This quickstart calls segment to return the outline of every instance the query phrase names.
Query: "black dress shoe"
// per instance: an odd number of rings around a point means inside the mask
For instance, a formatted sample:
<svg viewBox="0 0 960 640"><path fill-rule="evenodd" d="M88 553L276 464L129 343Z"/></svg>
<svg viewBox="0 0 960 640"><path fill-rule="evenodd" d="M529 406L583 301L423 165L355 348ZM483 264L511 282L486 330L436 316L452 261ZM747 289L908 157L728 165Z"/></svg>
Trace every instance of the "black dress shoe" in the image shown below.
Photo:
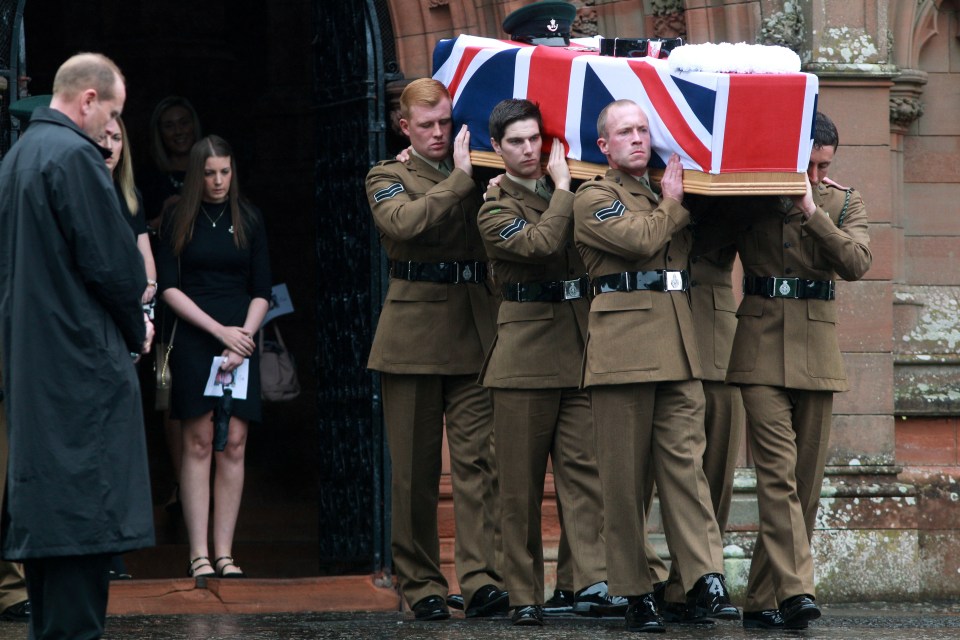
<svg viewBox="0 0 960 640"><path fill-rule="evenodd" d="M743 627L747 629L784 629L784 621L779 610L766 610L753 612L743 611Z"/></svg>
<svg viewBox="0 0 960 640"><path fill-rule="evenodd" d="M462 594L448 594L446 601L449 608L458 610L459 611L463 611L464 607L464 603Z"/></svg>
<svg viewBox="0 0 960 640"><path fill-rule="evenodd" d="M509 599L508 592L502 590L491 584L482 587L474 593L465 612L465 617L469 618L478 617L487 617L506 613L509 609Z"/></svg>
<svg viewBox="0 0 960 640"><path fill-rule="evenodd" d="M450 613L448 608L442 597L436 595L432 595L424 598L415 603L412 608L416 620L421 621L431 621L444 620L450 618Z"/></svg>
<svg viewBox="0 0 960 640"><path fill-rule="evenodd" d="M713 620L703 615L698 616L690 609L686 603L681 603L665 601L660 605L659 609L664 622L678 624L691 624L708 625L713 624Z"/></svg>
<svg viewBox="0 0 960 640"><path fill-rule="evenodd" d="M724 577L718 573L710 573L701 577L687 595L687 606L693 617L704 617L727 620L740 620L739 610L731 603L728 591L725 584Z"/></svg>
<svg viewBox="0 0 960 640"><path fill-rule="evenodd" d="M663 633L667 630L662 619L659 615L653 593L635 598L631 598L625 615L626 627L627 631Z"/></svg>
<svg viewBox="0 0 960 640"><path fill-rule="evenodd" d="M25 600L10 606L1 612L0 613L0 620L15 622L26 622L30 619L31 609L30 600Z"/></svg>
<svg viewBox="0 0 960 640"><path fill-rule="evenodd" d="M624 616L628 607L628 602L626 598L609 594L607 582L598 582L577 592L574 598L573 611L578 615L598 617L604 616L617 617Z"/></svg>
<svg viewBox="0 0 960 640"><path fill-rule="evenodd" d="M821 617L821 612L814 600L810 595L802 594L787 599L781 603L780 612L783 619L784 628L789 629L803 629L807 627L809 622Z"/></svg>
<svg viewBox="0 0 960 640"><path fill-rule="evenodd" d="M528 605L526 606L516 607L511 617L511 621L513 625L522 626L544 626L543 615L543 607L540 605Z"/></svg>
<svg viewBox="0 0 960 640"><path fill-rule="evenodd" d="M574 598L574 591L556 589L550 599L546 601L543 607L543 614L548 617L553 616L568 616L573 614Z"/></svg>

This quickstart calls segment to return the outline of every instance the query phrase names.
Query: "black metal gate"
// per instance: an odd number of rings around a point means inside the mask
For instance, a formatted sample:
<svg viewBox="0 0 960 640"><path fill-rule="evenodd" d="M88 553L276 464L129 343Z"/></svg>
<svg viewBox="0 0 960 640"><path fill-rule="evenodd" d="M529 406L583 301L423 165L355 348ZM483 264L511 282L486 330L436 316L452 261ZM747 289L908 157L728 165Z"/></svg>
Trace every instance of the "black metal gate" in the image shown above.
<svg viewBox="0 0 960 640"><path fill-rule="evenodd" d="M9 105L19 98L19 80L23 76L22 35L22 19L25 0L0 0L0 159L4 156L15 140L19 125L10 118Z"/></svg>
<svg viewBox="0 0 960 640"><path fill-rule="evenodd" d="M316 165L316 242L318 277L317 304L318 347L316 361L318 376L317 410L321 460L319 498L320 525L319 554L321 573L347 573L390 572L389 541L389 470L378 385L365 366L379 308L385 275L378 241L365 196L364 179L368 169L385 154L385 120L384 85L388 73L396 70L386 0L314 0L315 29Z"/></svg>

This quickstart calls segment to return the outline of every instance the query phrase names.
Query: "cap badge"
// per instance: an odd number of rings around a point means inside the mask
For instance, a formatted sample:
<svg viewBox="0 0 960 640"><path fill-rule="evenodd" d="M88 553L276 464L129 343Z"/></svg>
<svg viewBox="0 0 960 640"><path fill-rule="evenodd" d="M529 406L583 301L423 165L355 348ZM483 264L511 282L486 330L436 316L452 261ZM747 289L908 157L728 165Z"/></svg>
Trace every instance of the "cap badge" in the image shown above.
<svg viewBox="0 0 960 640"><path fill-rule="evenodd" d="M552 32L556 32L559 28L559 26L556 20L555 19L551 19L547 26L548 31Z"/></svg>

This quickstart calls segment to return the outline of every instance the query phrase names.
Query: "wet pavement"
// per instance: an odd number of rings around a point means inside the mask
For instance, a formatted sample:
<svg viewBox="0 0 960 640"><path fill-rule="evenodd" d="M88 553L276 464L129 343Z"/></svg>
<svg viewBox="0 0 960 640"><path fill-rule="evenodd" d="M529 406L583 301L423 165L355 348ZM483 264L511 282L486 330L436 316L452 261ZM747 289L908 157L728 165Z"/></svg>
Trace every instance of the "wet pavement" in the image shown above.
<svg viewBox="0 0 960 640"><path fill-rule="evenodd" d="M769 638L854 639L921 639L960 638L960 603L877 603L823 606L824 616L804 631L784 632L744 630L738 623L724 622L708 626L669 626L666 634L641 635L625 632L622 619L552 618L544 628L513 628L505 618L474 620L455 618L444 622L417 623L399 613L320 613L284 614L116 616L108 618L105 639L170 640L272 639L293 640L331 639L476 640L492 638L550 640L593 638L737 639L764 640ZM0 640L26 640L26 624L0 623Z"/></svg>

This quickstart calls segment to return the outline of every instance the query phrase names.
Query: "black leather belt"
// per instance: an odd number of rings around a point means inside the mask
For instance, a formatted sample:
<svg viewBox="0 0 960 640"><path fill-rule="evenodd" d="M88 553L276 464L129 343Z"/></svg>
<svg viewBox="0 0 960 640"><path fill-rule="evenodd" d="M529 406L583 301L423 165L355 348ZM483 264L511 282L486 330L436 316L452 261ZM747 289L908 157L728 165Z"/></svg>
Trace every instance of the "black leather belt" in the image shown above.
<svg viewBox="0 0 960 640"><path fill-rule="evenodd" d="M642 290L663 291L687 291L689 287L689 273L685 270L658 270L654 271L625 272L596 277L592 279L592 289L594 295L610 292L626 292Z"/></svg>
<svg viewBox="0 0 960 640"><path fill-rule="evenodd" d="M532 283L508 283L503 286L504 300L516 302L557 302L585 298L588 293L589 278L585 275L573 280Z"/></svg>
<svg viewBox="0 0 960 640"><path fill-rule="evenodd" d="M413 281L423 281L452 284L463 283L481 284L486 280L487 272L487 263L478 261L446 262L430 263L411 261L390 261L390 273L391 277Z"/></svg>
<svg viewBox="0 0 960 640"><path fill-rule="evenodd" d="M757 295L782 298L831 300L835 299L835 281L816 281L797 278L775 277L759 277L745 276L743 283L743 290L745 295Z"/></svg>

